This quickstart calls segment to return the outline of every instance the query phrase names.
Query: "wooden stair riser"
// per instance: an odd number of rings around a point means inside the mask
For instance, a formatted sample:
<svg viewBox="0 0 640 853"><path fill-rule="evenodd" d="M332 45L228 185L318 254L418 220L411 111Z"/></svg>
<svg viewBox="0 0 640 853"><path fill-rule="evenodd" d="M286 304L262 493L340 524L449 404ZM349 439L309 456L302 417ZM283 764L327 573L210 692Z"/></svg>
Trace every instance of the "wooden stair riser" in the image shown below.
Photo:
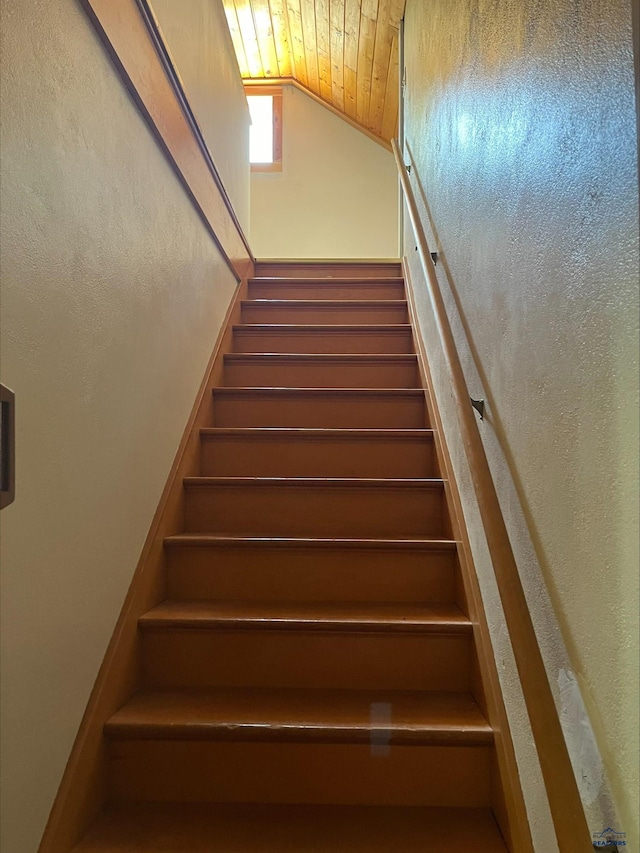
<svg viewBox="0 0 640 853"><path fill-rule="evenodd" d="M139 740L114 742L110 748L110 795L116 800L146 800L158 802L235 802L439 806L481 807L490 805L490 747L388 747L380 745L269 744Z"/></svg>
<svg viewBox="0 0 640 853"><path fill-rule="evenodd" d="M294 278L298 277L307 278L311 277L318 278L357 278L368 277L373 278L398 277L403 275L401 262L382 262L376 263L364 262L360 263L318 262L311 264L303 262L297 262L258 261L255 266L255 277L279 277Z"/></svg>
<svg viewBox="0 0 640 853"><path fill-rule="evenodd" d="M358 328L335 326L265 325L243 326L239 325L234 328L233 344L235 352L246 353L310 353L323 354L340 353L369 354L386 353L409 354L413 349L410 327L401 325Z"/></svg>
<svg viewBox="0 0 640 853"><path fill-rule="evenodd" d="M276 299L367 300L401 300L405 298L404 283L402 279L393 279L372 281L353 279L351 283L347 280L313 280L278 278L266 278L250 280L248 294L250 299Z"/></svg>
<svg viewBox="0 0 640 853"><path fill-rule="evenodd" d="M419 381L417 363L413 355L390 356L314 356L307 358L293 355L235 354L225 357L224 382L225 386L246 387L278 387L409 388L417 387Z"/></svg>
<svg viewBox="0 0 640 853"><path fill-rule="evenodd" d="M187 532L255 536L298 536L388 538L442 537L445 529L443 488L439 485L391 485L387 483L343 485L317 482L293 485L291 481L273 482L243 482L230 479L227 483L187 480L185 499L185 526Z"/></svg>
<svg viewBox="0 0 640 853"><path fill-rule="evenodd" d="M201 437L201 476L312 477L381 477L400 478L423 477L428 478L437 476L431 436L407 435L396 437L356 432L352 435L345 433L334 436L317 432L250 432L243 434L214 434L205 432Z"/></svg>
<svg viewBox="0 0 640 853"><path fill-rule="evenodd" d="M302 544L295 547L252 546L180 547L167 547L167 596L175 600L239 600L249 595L252 600L305 601L371 601L445 603L455 601L456 551L420 551L401 548L390 549L306 547Z"/></svg>
<svg viewBox="0 0 640 853"><path fill-rule="evenodd" d="M242 302L241 320L243 324L310 324L314 325L339 324L351 325L396 324L406 324L408 319L406 302L397 300L377 302L371 301L355 302L340 301L323 303L319 301L254 300Z"/></svg>
<svg viewBox="0 0 640 853"><path fill-rule="evenodd" d="M470 686L471 635L467 633L383 633L319 631L292 629L184 629L168 628L145 628L141 633L141 646L143 681L146 688L205 687L268 687L467 691Z"/></svg>
<svg viewBox="0 0 640 853"><path fill-rule="evenodd" d="M412 429L428 427L424 394L414 392L390 394L372 392L347 394L315 393L303 390L270 391L266 389L251 390L215 389L213 393L214 405L214 427L281 427L304 428L371 428Z"/></svg>
<svg viewBox="0 0 640 853"><path fill-rule="evenodd" d="M130 853L132 844L136 853L156 853L160 850L175 853L264 853L271 850L280 853L300 853L312 847L314 853L387 853L396 849L404 853L432 853L443 848L439 841L446 826L446 853L507 853L490 808L469 809L424 807L270 805L194 803L139 803L122 801L109 804L91 831L74 853L104 853L108 850Z"/></svg>

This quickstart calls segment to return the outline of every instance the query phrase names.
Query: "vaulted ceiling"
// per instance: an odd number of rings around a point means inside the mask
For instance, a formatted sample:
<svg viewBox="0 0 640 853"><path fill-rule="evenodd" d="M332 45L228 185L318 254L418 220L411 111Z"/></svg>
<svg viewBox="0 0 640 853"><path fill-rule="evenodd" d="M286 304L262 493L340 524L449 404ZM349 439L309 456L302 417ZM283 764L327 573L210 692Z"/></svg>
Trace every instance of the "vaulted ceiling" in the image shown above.
<svg viewBox="0 0 640 853"><path fill-rule="evenodd" d="M246 80L289 80L306 89L348 120L387 145L396 131L398 111L398 62L399 24L404 12L405 0L223 0L231 34L242 76Z"/></svg>

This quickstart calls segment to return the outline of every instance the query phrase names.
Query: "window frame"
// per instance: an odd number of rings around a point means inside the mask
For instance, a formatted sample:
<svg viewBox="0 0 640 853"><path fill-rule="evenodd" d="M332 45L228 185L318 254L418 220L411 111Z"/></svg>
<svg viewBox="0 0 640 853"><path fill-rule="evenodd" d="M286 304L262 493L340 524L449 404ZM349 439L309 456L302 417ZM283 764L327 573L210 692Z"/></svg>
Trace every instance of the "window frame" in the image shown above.
<svg viewBox="0 0 640 853"><path fill-rule="evenodd" d="M251 172L282 172L282 103L283 99L282 86L245 85L245 96L271 96L273 100L273 161L269 163L250 163Z"/></svg>

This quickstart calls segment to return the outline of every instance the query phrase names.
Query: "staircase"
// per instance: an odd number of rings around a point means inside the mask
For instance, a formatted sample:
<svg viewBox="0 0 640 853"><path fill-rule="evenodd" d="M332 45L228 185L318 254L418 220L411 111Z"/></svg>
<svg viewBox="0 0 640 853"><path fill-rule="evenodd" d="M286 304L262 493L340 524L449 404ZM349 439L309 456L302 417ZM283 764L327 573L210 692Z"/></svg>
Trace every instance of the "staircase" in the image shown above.
<svg viewBox="0 0 640 853"><path fill-rule="evenodd" d="M490 809L496 788L493 733L483 714L471 623L466 614L456 549L413 344L399 264L343 265L306 268L261 264L242 305L242 323L233 327L234 352L225 355L224 386L213 389L213 423L201 432L200 475L185 479L185 531L166 540L167 599L139 619L141 678L138 692L106 724L105 735L109 757L109 802L74 853L285 853L363 851L494 853L507 850Z"/></svg>

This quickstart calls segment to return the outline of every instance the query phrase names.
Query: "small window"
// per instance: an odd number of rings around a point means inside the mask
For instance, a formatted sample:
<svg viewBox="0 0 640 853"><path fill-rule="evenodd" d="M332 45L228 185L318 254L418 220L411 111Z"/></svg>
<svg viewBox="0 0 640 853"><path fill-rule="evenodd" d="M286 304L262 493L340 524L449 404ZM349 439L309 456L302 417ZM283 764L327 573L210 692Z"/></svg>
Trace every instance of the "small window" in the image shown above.
<svg viewBox="0 0 640 853"><path fill-rule="evenodd" d="M245 87L251 117L250 138L250 162L252 171L274 172L282 170L282 90L277 87L254 87Z"/></svg>

